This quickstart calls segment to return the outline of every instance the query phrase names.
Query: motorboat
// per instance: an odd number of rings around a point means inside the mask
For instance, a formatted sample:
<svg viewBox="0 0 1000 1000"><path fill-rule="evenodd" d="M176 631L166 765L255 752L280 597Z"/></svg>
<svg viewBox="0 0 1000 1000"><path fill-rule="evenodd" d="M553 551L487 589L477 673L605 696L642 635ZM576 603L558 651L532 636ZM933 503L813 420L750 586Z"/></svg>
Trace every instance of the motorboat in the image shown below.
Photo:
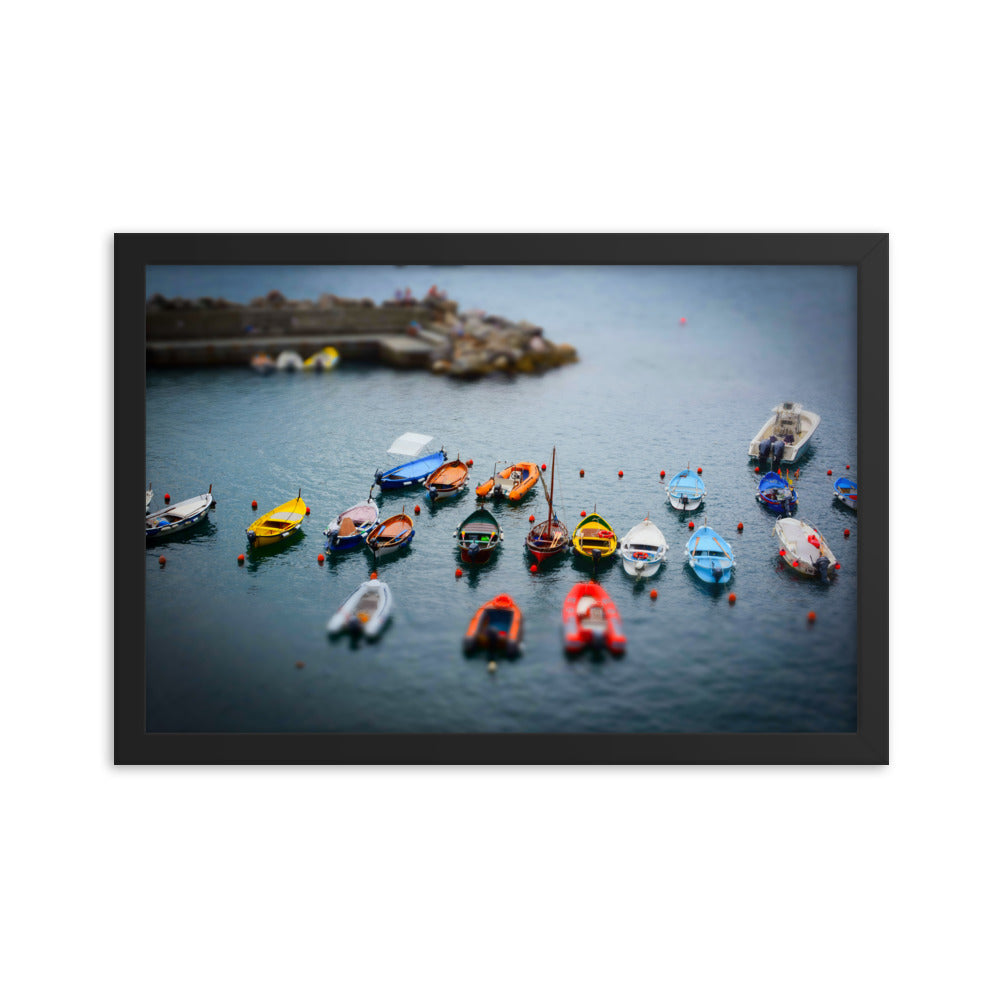
<svg viewBox="0 0 1000 1000"><path fill-rule="evenodd" d="M835 487L834 498L840 501L852 510L857 510L858 498L858 483L846 477L841 477L836 480L834 485Z"/></svg>
<svg viewBox="0 0 1000 1000"><path fill-rule="evenodd" d="M521 651L522 615L518 606L508 594L501 593L478 608L471 619L463 640L463 649L466 654L470 654L478 648L487 648L490 652L501 651L514 658Z"/></svg>
<svg viewBox="0 0 1000 1000"><path fill-rule="evenodd" d="M797 494L790 479L777 472L769 471L761 479L758 484L757 497L758 501L770 510L779 513L790 514L797 504Z"/></svg>
<svg viewBox="0 0 1000 1000"><path fill-rule="evenodd" d="M338 364L340 356L338 351L330 345L322 349L311 356L304 361L302 367L302 371L325 372L331 371Z"/></svg>
<svg viewBox="0 0 1000 1000"><path fill-rule="evenodd" d="M365 580L335 612L328 622L327 629L330 634L338 634L345 631L361 634L370 639L374 639L386 624L391 614L392 606L391 592L387 584L380 580Z"/></svg>
<svg viewBox="0 0 1000 1000"><path fill-rule="evenodd" d="M820 421L819 415L804 409L801 404L793 402L783 402L772 410L773 416L769 418L750 443L747 455L761 461L770 460L772 464L785 463L790 464L795 462L801 457Z"/></svg>
<svg viewBox="0 0 1000 1000"><path fill-rule="evenodd" d="M465 518L453 534L457 539L462 562L479 564L487 562L503 538L503 532L496 518L485 509L478 509Z"/></svg>
<svg viewBox="0 0 1000 1000"><path fill-rule="evenodd" d="M192 527L204 520L210 508L215 504L211 484L207 493L178 502L146 516L145 536L148 543L169 535L174 534Z"/></svg>
<svg viewBox="0 0 1000 1000"><path fill-rule="evenodd" d="M379 522L379 508L369 496L369 499L353 506L344 511L334 520L330 522L324 533L327 539L326 549L331 552L349 551L360 547L364 544L366 536Z"/></svg>
<svg viewBox="0 0 1000 1000"><path fill-rule="evenodd" d="M700 507L707 493L703 480L698 474L687 468L674 475L667 485L666 490L670 504L675 509L683 511L695 511Z"/></svg>
<svg viewBox="0 0 1000 1000"><path fill-rule="evenodd" d="M567 594L563 606L564 645L567 652L576 653L587 647L605 647L613 653L619 654L625 652L626 642L620 616L614 603L604 589L596 581L575 584Z"/></svg>
<svg viewBox="0 0 1000 1000"><path fill-rule="evenodd" d="M802 519L784 518L777 521L772 533L777 535L780 545L779 554L786 564L796 572L804 576L817 577L824 583L830 582L830 571L840 568L836 558L820 531Z"/></svg>
<svg viewBox="0 0 1000 1000"><path fill-rule="evenodd" d="M506 467L498 473L494 469L494 475L484 483L476 485L476 495L483 499L490 497L496 499L504 498L511 502L516 502L522 499L540 479L539 467L533 462L519 462Z"/></svg>
<svg viewBox="0 0 1000 1000"><path fill-rule="evenodd" d="M669 547L661 530L647 518L629 530L621 540L620 547L623 568L628 575L635 577L652 577L662 564Z"/></svg>
<svg viewBox="0 0 1000 1000"><path fill-rule="evenodd" d="M282 371L302 371L304 367L304 363L302 358L296 351L290 350L283 350L278 355L275 362L277 370Z"/></svg>
<svg viewBox="0 0 1000 1000"><path fill-rule="evenodd" d="M724 584L730 581L734 565L734 556L732 547L713 529L706 525L697 529L687 543L688 562L697 577L706 583L715 584Z"/></svg>

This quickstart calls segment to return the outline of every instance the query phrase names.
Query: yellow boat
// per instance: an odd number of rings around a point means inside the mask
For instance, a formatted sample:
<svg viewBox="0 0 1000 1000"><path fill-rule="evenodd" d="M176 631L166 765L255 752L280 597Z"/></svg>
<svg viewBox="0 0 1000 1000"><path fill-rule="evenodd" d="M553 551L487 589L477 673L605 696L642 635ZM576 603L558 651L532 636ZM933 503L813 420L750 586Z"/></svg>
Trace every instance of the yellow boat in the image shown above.
<svg viewBox="0 0 1000 1000"><path fill-rule="evenodd" d="M246 530L248 542L251 548L257 548L275 543L290 536L295 532L301 530L301 523L306 511L306 504L301 498L301 489L297 498L289 501L263 515L251 524Z"/></svg>
<svg viewBox="0 0 1000 1000"><path fill-rule="evenodd" d="M339 353L333 346L327 346L304 361L302 370L318 372L329 371L339 363Z"/></svg>

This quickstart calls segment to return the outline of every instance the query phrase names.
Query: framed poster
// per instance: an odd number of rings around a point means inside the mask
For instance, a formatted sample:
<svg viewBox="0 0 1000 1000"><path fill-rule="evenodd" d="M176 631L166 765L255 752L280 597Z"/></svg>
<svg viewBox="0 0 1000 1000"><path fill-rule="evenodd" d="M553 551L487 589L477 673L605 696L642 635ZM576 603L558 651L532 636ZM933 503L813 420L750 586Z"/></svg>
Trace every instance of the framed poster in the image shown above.
<svg viewBox="0 0 1000 1000"><path fill-rule="evenodd" d="M884 235L118 235L115 246L116 573L115 752L116 762L517 763L885 763L888 759L888 238ZM146 544L125 512L141 477L147 493Z"/></svg>

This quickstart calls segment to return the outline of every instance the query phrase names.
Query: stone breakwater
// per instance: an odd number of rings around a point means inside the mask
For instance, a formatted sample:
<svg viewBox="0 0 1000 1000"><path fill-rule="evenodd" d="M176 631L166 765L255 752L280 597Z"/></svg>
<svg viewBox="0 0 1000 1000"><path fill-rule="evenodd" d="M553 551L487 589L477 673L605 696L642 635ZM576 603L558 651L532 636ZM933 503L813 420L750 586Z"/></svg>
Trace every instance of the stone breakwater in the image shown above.
<svg viewBox="0 0 1000 1000"><path fill-rule="evenodd" d="M457 378L476 378L495 373L539 373L577 360L576 350L569 344L555 344L546 338L541 327L523 320L516 322L478 310L462 312L456 302L441 296L388 300L379 305L370 299L349 299L326 293L315 300L288 300L277 290L244 304L208 297L193 300L153 295L146 304L146 358L148 367L179 365L245 364L259 351L276 354L284 350L296 351L305 357L328 345L336 347L345 362L357 361L409 368L417 367Z"/></svg>

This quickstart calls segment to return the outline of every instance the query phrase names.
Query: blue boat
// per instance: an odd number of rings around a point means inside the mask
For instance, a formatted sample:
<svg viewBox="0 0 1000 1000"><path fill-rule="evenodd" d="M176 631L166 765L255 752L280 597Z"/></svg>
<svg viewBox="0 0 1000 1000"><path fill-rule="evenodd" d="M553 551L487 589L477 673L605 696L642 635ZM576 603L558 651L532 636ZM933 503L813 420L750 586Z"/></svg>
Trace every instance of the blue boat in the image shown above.
<svg viewBox="0 0 1000 1000"><path fill-rule="evenodd" d="M797 505L797 494L790 481L786 479L777 472L769 471L761 479L758 485L758 501L772 511L789 515Z"/></svg>
<svg viewBox="0 0 1000 1000"><path fill-rule="evenodd" d="M702 479L688 468L678 473L671 479L666 488L669 500L673 508L684 511L694 511L700 506L706 494L706 489Z"/></svg>
<svg viewBox="0 0 1000 1000"><path fill-rule="evenodd" d="M379 511L377 505L370 499L358 504L341 513L335 521L331 521L324 533L327 539L326 550L332 553L347 551L361 547L365 542L366 535L379 524Z"/></svg>
<svg viewBox="0 0 1000 1000"><path fill-rule="evenodd" d="M695 531L687 545L689 564L699 579L711 584L729 583L734 565L733 548L711 528L704 526Z"/></svg>
<svg viewBox="0 0 1000 1000"><path fill-rule="evenodd" d="M414 458L385 472L377 469L375 473L375 484L384 490L405 488L423 483L427 476L441 466L447 459L447 454L442 450L429 455ZM389 454L416 456L434 438L430 436L409 432L396 439L388 450Z"/></svg>
<svg viewBox="0 0 1000 1000"><path fill-rule="evenodd" d="M858 483L846 477L841 477L836 480L834 497L842 502L848 507L853 510L857 510L858 496Z"/></svg>

